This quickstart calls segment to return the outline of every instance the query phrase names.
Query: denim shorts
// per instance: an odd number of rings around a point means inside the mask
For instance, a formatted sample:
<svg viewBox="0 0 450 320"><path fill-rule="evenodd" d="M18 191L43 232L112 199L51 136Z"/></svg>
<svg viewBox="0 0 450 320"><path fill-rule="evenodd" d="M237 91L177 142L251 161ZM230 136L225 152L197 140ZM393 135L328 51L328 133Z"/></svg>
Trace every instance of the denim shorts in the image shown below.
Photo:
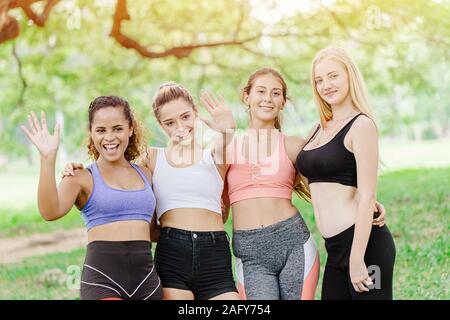
<svg viewBox="0 0 450 320"><path fill-rule="evenodd" d="M163 288L173 288L191 291L194 295L195 299L206 300L227 292L237 292L233 277L230 246L228 236L225 231L217 231L209 232L201 231L199 232L167 227L161 229L160 237L156 247L155 256L155 265L158 275L160 276Z"/></svg>

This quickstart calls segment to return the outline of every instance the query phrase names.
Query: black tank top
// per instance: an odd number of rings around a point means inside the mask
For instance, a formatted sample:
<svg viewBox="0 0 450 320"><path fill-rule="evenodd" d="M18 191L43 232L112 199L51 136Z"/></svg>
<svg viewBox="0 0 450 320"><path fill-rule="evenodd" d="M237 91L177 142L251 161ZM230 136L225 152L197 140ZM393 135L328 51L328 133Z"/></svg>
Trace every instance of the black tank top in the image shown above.
<svg viewBox="0 0 450 320"><path fill-rule="evenodd" d="M353 123L362 113L359 113L351 120L327 143L314 149L300 151L296 159L296 168L299 173L307 178L309 183L320 182L333 182L355 187L357 187L357 180L356 163L354 154L347 149L344 144L344 139L351 127ZM304 146L306 146L316 135L321 126L318 126L314 133Z"/></svg>

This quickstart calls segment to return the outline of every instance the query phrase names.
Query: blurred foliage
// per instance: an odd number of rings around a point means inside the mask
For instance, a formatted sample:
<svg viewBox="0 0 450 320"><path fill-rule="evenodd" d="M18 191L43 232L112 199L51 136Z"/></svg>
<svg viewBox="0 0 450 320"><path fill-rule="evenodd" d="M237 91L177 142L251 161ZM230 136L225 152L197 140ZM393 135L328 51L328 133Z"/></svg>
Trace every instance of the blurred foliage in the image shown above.
<svg viewBox="0 0 450 320"><path fill-rule="evenodd" d="M239 100L239 93L251 72L260 67L269 66L279 69L287 80L292 104L285 113L284 128L289 133L306 135L317 118L309 81L311 61L318 50L331 44L337 44L347 49L357 62L365 77L382 135L422 138L442 137L450 133L450 1L405 0L393 1L296 1L194 0L190 1L168 0L128 1L131 20L122 24L123 33L137 40L140 44L157 51L176 46L248 38L263 33L253 41L240 45L196 49L186 58L146 59L133 50L122 47L110 35L116 1L110 0L62 0L54 8L45 26L41 29L31 24L19 8L9 11L22 24L19 38L0 44L0 151L9 155L27 155L29 148L17 125L24 122L30 110L45 110L49 116L49 122L53 123L59 110L64 116L64 143L70 154L81 146L86 133L87 109L90 101L100 95L119 95L125 97L136 110L138 115L153 133L150 143L160 143L164 138L158 130L150 108L152 96L161 83L170 80L184 84L196 97L202 90L210 89L223 95L232 106L240 126L246 126L246 114ZM33 6L38 12L44 4L37 2ZM293 7L279 14L288 3Z"/></svg>

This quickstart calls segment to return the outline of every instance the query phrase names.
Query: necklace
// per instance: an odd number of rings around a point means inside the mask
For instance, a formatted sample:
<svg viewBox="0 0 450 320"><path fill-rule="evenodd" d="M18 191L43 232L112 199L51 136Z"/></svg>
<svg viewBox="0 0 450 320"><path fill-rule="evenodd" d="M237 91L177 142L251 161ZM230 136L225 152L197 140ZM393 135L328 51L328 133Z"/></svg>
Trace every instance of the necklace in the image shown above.
<svg viewBox="0 0 450 320"><path fill-rule="evenodd" d="M352 109L346 116L341 119L337 121L331 126L327 126L327 128L325 129L320 128L316 138L312 140L314 141L310 141L310 145L315 148L316 147L320 145L323 141L327 141L328 144L330 137L334 137L337 132L342 128L341 124L346 120L355 114L355 110ZM327 133L326 130L330 130Z"/></svg>

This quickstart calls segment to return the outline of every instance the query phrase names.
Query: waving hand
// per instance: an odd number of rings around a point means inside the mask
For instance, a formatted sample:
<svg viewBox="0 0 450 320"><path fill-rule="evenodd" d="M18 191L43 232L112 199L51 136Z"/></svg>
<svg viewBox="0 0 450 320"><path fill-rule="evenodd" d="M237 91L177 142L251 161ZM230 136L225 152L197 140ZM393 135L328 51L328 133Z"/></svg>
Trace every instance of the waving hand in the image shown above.
<svg viewBox="0 0 450 320"><path fill-rule="evenodd" d="M28 120L29 128L23 125L22 124L21 128L27 136L30 141L34 144L40 153L44 157L55 156L59 145L60 131L59 124L55 125L54 133L55 134L51 135L47 127L45 113L41 111L41 120L39 121L35 113L31 112L28 116Z"/></svg>

